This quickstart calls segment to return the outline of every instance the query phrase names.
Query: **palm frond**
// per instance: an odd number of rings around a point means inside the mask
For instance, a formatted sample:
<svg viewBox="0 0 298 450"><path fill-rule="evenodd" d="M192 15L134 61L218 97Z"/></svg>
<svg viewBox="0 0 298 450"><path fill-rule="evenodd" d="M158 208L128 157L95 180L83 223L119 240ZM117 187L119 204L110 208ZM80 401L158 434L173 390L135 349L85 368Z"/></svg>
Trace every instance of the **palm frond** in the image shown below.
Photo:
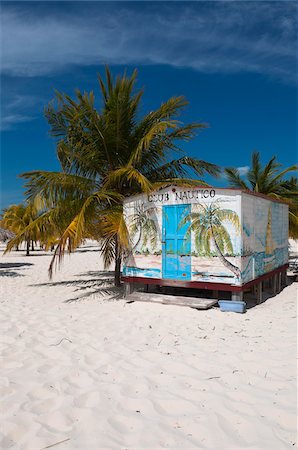
<svg viewBox="0 0 298 450"><path fill-rule="evenodd" d="M245 182L241 177L238 169L229 167L231 168L225 168L224 171L226 177L230 185L230 186L243 189L248 190L249 188Z"/></svg>
<svg viewBox="0 0 298 450"><path fill-rule="evenodd" d="M25 194L30 202L32 201L38 196L40 202L44 202L44 207L51 207L61 200L62 200L68 197L73 197L83 199L96 189L96 181L75 175L58 172L36 171L32 171L21 174L20 177L28 180L25 184L26 191Z"/></svg>
<svg viewBox="0 0 298 450"><path fill-rule="evenodd" d="M127 167L122 167L111 172L107 176L104 182L104 186L107 187L122 186L126 183L130 186L134 184L139 187L139 190L145 192L150 192L152 189L152 185L149 180L136 169L130 166L125 166Z"/></svg>

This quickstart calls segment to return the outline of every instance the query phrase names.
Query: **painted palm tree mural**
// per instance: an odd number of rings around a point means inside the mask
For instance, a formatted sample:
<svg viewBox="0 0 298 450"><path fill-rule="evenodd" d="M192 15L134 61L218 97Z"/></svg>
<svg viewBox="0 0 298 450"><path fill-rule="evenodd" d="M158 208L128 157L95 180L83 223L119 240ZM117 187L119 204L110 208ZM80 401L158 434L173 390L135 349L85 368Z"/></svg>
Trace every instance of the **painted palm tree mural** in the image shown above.
<svg viewBox="0 0 298 450"><path fill-rule="evenodd" d="M240 269L229 261L227 259L224 255L227 254L232 255L234 250L230 235L224 223L225 222L230 222L238 233L240 230L239 216L233 210L220 208L218 200L209 204L197 204L191 213L190 213L181 221L181 225L188 223L190 220L190 224L187 233L190 235L192 231L194 234L194 241L197 252L200 254L204 253L210 255L211 251L212 244L222 264L233 273L238 278L240 277L241 273Z"/></svg>
<svg viewBox="0 0 298 450"><path fill-rule="evenodd" d="M154 216L155 208L154 207L146 208L142 202L136 206L134 213L130 218L130 232L133 242L132 251L140 251L141 253L145 251L148 243L152 252L156 249L158 234L158 230L156 217Z"/></svg>

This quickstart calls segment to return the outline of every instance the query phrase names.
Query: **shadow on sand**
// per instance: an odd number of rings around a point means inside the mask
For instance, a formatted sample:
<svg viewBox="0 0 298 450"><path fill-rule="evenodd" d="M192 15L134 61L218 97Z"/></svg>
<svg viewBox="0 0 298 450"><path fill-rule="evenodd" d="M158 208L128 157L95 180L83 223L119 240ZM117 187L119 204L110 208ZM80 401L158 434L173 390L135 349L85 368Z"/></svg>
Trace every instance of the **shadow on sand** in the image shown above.
<svg viewBox="0 0 298 450"><path fill-rule="evenodd" d="M70 303L85 299L89 297L97 296L102 297L108 297L107 300L118 300L123 298L123 291L122 287L116 287L113 285L114 281L114 273L107 271L98 271L96 272L91 271L83 273L76 275L82 277L84 276L94 276L97 278L90 278L86 280L70 280L35 284L31 286L49 286L47 287L64 286L75 287L75 292L82 293L70 299L64 300L64 303Z"/></svg>
<svg viewBox="0 0 298 450"><path fill-rule="evenodd" d="M24 263L26 262L19 263L15 262L17 263L0 263L0 269L21 268L20 267L28 266L31 266L35 264L31 263Z"/></svg>
<svg viewBox="0 0 298 450"><path fill-rule="evenodd" d="M30 263L20 263L14 262L16 263L0 263L0 277L22 277L26 275L19 273L15 271L27 266L31 266L34 264ZM16 269L14 270L9 270L11 269Z"/></svg>
<svg viewBox="0 0 298 450"><path fill-rule="evenodd" d="M0 277L23 277L24 275L17 272L13 271L0 270Z"/></svg>

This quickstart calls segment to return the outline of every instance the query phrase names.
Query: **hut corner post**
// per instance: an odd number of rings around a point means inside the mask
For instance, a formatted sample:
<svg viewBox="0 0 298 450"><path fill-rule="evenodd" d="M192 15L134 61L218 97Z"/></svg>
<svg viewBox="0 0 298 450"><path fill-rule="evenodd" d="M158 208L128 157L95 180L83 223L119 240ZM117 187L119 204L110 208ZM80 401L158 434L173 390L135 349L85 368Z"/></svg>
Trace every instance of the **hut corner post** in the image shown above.
<svg viewBox="0 0 298 450"><path fill-rule="evenodd" d="M133 292L133 288L132 283L126 282L124 282L124 298L126 298Z"/></svg>
<svg viewBox="0 0 298 450"><path fill-rule="evenodd" d="M258 304L262 303L263 299L263 285L262 281L259 281L257 285L256 284L256 288L257 304Z"/></svg>
<svg viewBox="0 0 298 450"><path fill-rule="evenodd" d="M242 291L240 292L232 292L232 301L242 301L243 299L243 293Z"/></svg>
<svg viewBox="0 0 298 450"><path fill-rule="evenodd" d="M287 286L287 269L284 269L281 274L281 282L282 286Z"/></svg>

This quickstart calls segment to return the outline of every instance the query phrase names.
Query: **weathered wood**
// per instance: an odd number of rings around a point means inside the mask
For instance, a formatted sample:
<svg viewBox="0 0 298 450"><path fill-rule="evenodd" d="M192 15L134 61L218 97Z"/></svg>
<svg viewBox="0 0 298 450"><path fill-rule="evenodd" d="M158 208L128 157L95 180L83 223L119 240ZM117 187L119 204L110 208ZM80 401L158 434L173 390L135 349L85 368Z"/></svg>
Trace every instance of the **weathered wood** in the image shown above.
<svg viewBox="0 0 298 450"><path fill-rule="evenodd" d="M217 303L216 299L199 298L195 297L174 296L155 293L134 292L136 293L131 294L129 298L131 300L138 301L159 303L171 305L182 306L186 306L198 309L207 309L211 307Z"/></svg>
<svg viewBox="0 0 298 450"><path fill-rule="evenodd" d="M134 284L125 282L124 285L124 298L127 298L133 291L133 285Z"/></svg>
<svg viewBox="0 0 298 450"><path fill-rule="evenodd" d="M257 285L257 304L263 303L262 302L263 298L262 291L262 282L259 282Z"/></svg>
<svg viewBox="0 0 298 450"><path fill-rule="evenodd" d="M277 292L280 293L281 291L282 284L281 279L282 281L281 273L280 273L278 274L277 275Z"/></svg>
<svg viewBox="0 0 298 450"><path fill-rule="evenodd" d="M282 276L282 286L287 286L287 270L284 270L281 272Z"/></svg>
<svg viewBox="0 0 298 450"><path fill-rule="evenodd" d="M277 291L277 274L275 274L274 276L273 274L273 278L272 291L273 295L276 295Z"/></svg>
<svg viewBox="0 0 298 450"><path fill-rule="evenodd" d="M144 277L122 276L122 280L125 282L154 285L165 286L192 288L210 290L214 290L235 292L239 292L244 291L251 288L256 285L261 281L263 281L288 268L288 264L284 265L258 277L258 278L250 281L240 286L232 285L227 283L209 282L187 281L172 279L148 278Z"/></svg>
<svg viewBox="0 0 298 450"><path fill-rule="evenodd" d="M231 296L233 301L242 301L243 299L243 292L232 292L232 296Z"/></svg>

